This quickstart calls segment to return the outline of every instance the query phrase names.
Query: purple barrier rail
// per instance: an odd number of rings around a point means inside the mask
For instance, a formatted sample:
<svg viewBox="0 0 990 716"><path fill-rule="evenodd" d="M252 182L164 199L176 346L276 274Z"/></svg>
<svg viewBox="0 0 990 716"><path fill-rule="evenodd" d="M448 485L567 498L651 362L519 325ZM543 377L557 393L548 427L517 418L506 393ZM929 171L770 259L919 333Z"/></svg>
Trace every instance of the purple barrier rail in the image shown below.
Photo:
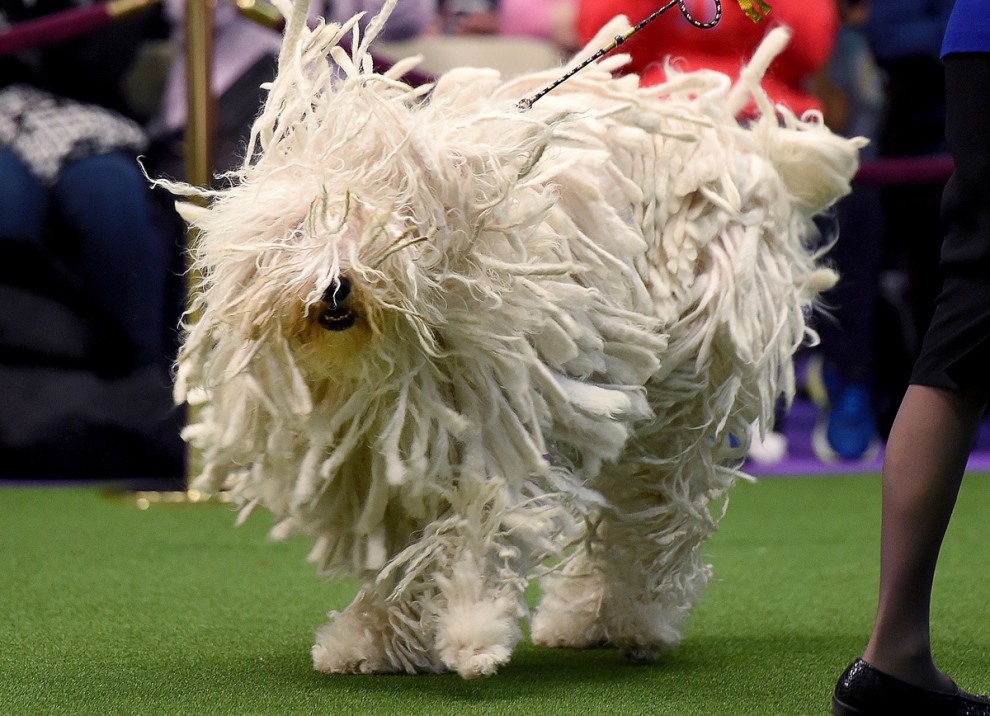
<svg viewBox="0 0 990 716"><path fill-rule="evenodd" d="M867 184L896 185L921 184L943 184L947 182L952 173L954 164L951 156L942 154L913 157L884 157L863 162L853 182Z"/></svg>
<svg viewBox="0 0 990 716"><path fill-rule="evenodd" d="M105 3L63 11L39 18L15 24L0 34L0 57L12 55L24 50L64 41L96 30L113 22L141 11L155 4L159 0L113 0Z"/></svg>

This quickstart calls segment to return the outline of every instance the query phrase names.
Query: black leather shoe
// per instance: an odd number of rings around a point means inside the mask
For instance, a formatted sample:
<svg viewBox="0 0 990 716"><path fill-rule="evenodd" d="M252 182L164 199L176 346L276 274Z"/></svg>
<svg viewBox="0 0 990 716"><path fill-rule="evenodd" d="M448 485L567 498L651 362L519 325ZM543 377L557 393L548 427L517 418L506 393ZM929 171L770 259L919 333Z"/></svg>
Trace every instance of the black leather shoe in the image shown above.
<svg viewBox="0 0 990 716"><path fill-rule="evenodd" d="M832 699L832 712L834 716L990 716L990 698L967 693L954 684L952 693L936 692L912 685L882 672L861 659L857 659L846 670L837 682Z"/></svg>

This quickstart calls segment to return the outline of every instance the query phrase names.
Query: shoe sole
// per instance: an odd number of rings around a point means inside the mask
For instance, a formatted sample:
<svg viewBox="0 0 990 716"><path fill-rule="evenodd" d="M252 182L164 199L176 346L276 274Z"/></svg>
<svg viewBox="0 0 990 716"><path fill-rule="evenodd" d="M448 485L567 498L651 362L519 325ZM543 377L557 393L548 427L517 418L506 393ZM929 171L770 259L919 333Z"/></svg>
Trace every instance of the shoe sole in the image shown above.
<svg viewBox="0 0 990 716"><path fill-rule="evenodd" d="M831 702L831 713L835 716L867 716L868 713L844 703L834 696L833 695Z"/></svg>
<svg viewBox="0 0 990 716"><path fill-rule="evenodd" d="M823 414L819 418L812 430L811 441L813 453L822 463L833 464L840 462L842 459L840 455L832 449L827 437L827 422L828 418L827 414Z"/></svg>

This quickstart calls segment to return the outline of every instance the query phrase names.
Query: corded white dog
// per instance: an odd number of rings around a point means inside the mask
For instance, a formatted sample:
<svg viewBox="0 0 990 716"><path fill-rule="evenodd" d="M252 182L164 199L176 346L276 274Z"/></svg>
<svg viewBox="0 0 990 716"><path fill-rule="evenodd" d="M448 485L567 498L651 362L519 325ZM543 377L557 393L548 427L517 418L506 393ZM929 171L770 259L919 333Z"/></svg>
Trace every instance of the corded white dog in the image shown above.
<svg viewBox="0 0 990 716"><path fill-rule="evenodd" d="M184 432L206 461L197 489L229 489L247 513L260 504L276 514L275 536L303 533L316 540L310 556L322 574L350 572L364 585L353 603L318 631L312 653L317 670L351 673L456 671L466 678L492 674L509 659L529 613L523 594L529 578L542 569L544 596L531 624L534 641L550 648L613 645L633 659L648 659L680 639L682 623L711 576L699 549L717 524L756 422L766 428L777 396L793 394L792 354L807 337L806 310L835 277L821 262L813 217L848 191L860 142L835 136L815 117L801 119L772 106L758 86L764 70L789 39L783 29L771 33L735 87L725 75L704 71L675 75L664 85L640 89L636 77L612 78L622 57L594 63L522 113L516 105L559 75L547 72L504 81L491 69L457 69L440 78L427 96L400 81L412 59L381 75L372 71L367 50L395 1L358 36L355 22L307 28L305 1L285 10L288 22L277 75L254 129L248 158L227 187L213 192L163 181L177 194L207 196L208 208L184 204L183 213L200 234L192 253L201 278L177 370L176 398L198 407L198 420ZM763 115L744 127L733 117L753 100ZM629 27L619 18L584 54ZM353 33L353 50L347 54L337 43Z"/></svg>

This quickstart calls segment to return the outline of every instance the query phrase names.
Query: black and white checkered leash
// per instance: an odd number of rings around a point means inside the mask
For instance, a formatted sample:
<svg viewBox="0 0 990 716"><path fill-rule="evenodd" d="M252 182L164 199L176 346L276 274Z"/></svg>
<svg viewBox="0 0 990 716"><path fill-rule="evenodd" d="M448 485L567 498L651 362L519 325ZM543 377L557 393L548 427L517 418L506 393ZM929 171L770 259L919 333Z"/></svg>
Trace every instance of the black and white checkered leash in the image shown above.
<svg viewBox="0 0 990 716"><path fill-rule="evenodd" d="M520 111L526 112L540 99L586 67L617 48L660 16L675 6L679 7L680 11L690 24L700 29L709 29L715 27L722 18L722 9L721 0L714 0L715 14L711 20L706 22L699 20L693 16L687 8L684 0L672 0L665 5L621 35L616 35L611 43L601 48L585 60L549 85L532 96L521 100L516 104Z"/></svg>

